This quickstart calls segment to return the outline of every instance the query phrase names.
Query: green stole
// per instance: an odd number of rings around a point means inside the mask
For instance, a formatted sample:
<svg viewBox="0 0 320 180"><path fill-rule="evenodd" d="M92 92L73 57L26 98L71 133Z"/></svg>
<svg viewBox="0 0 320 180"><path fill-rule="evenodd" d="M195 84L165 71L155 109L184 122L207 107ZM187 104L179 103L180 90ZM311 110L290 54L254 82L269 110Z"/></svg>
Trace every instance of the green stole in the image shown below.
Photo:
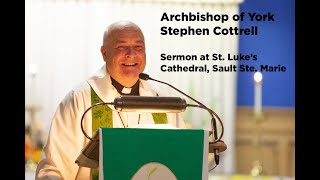
<svg viewBox="0 0 320 180"><path fill-rule="evenodd" d="M112 109L108 106L97 106L93 108L92 109L92 135L94 134L97 129L101 127L108 128L112 128L113 126ZM155 124L167 124L167 117L166 113L152 113L153 119ZM103 102L93 89L91 86L91 105L97 104L98 103ZM92 180L98 180L99 174L99 173L98 169L91 169L91 172Z"/></svg>

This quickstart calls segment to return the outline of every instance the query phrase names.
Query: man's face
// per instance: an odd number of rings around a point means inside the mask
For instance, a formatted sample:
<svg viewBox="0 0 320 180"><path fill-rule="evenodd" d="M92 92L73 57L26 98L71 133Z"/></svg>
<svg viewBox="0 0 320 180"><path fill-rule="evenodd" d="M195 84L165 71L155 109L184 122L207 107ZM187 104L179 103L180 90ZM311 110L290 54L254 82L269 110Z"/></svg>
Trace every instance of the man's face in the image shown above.
<svg viewBox="0 0 320 180"><path fill-rule="evenodd" d="M139 77L139 73L143 72L146 64L146 58L144 38L140 30L132 28L128 29L115 31L111 33L105 44L102 48L101 51L105 60L107 69L111 77L112 77L120 83L121 83L125 86L131 86L137 81Z"/></svg>

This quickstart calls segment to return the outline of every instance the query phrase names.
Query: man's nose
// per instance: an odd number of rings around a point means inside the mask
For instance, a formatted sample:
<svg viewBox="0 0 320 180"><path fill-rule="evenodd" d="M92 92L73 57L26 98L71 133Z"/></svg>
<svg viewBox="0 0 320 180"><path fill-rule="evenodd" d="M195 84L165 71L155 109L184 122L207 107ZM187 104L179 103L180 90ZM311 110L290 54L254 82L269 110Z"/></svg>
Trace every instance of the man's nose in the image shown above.
<svg viewBox="0 0 320 180"><path fill-rule="evenodd" d="M129 57L136 55L135 49L132 47L128 47L126 52L126 56Z"/></svg>

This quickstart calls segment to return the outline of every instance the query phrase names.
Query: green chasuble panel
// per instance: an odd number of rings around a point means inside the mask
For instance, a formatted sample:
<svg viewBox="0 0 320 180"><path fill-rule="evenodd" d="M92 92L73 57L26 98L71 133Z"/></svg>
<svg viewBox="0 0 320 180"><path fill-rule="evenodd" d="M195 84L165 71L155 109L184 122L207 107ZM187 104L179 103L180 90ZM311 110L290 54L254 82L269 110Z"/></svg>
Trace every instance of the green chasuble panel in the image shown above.
<svg viewBox="0 0 320 180"><path fill-rule="evenodd" d="M166 124L168 123L166 114L164 113L152 113L152 114L154 121L155 124Z"/></svg>
<svg viewBox="0 0 320 180"><path fill-rule="evenodd" d="M93 108L92 109L92 134L94 134L97 129L101 127L113 127L112 109L106 105L104 106L97 106ZM98 96L92 88L91 89L91 103L92 105L103 102Z"/></svg>
<svg viewBox="0 0 320 180"><path fill-rule="evenodd" d="M208 150L208 138L208 131L200 129L147 129L125 128L101 128L99 133L102 138L100 141L100 156L99 161L100 163L99 176L104 177L103 179L126 179L130 180L151 179L157 179L156 176L161 179L177 179L181 180L188 179L195 179L199 180L207 178L208 168L207 154L206 147Z"/></svg>

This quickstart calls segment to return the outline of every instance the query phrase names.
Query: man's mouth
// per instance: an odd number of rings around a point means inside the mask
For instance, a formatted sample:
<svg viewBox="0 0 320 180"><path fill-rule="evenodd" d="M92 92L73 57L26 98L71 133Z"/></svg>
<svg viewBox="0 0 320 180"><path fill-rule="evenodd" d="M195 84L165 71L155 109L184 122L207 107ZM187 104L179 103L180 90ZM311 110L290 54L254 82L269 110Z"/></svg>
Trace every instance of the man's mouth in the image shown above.
<svg viewBox="0 0 320 180"><path fill-rule="evenodd" d="M129 67L132 67L138 65L138 63L122 63L121 65Z"/></svg>

